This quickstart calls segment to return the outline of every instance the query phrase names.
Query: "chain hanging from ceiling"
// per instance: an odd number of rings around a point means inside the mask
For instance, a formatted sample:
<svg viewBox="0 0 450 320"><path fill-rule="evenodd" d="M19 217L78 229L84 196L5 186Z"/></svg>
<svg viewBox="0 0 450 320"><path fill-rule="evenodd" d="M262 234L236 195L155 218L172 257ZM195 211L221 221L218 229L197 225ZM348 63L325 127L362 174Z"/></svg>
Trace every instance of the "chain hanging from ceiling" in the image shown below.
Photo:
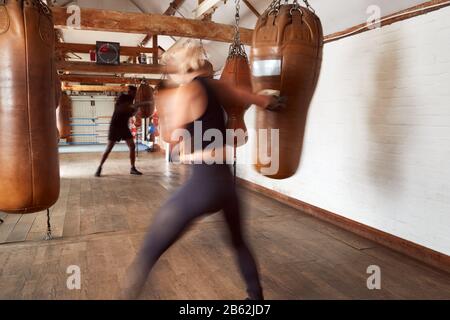
<svg viewBox="0 0 450 320"><path fill-rule="evenodd" d="M280 10L282 0L273 0L266 11L267 12L268 10L268 15L278 15L278 14ZM298 0L294 0L293 3L293 7L291 10L291 14L293 10L297 10L301 11L300 6L298 2ZM314 13L315 11L310 5L308 0L303 0L308 10L309 10ZM288 5L289 4L289 0L284 0L284 5Z"/></svg>
<svg viewBox="0 0 450 320"><path fill-rule="evenodd" d="M236 56L241 56L248 60L247 54L246 54L244 46L241 41L240 34L240 30L239 26L240 22L240 0L235 0L236 9L235 20L235 33L233 41L231 45L230 45L228 57L229 58Z"/></svg>

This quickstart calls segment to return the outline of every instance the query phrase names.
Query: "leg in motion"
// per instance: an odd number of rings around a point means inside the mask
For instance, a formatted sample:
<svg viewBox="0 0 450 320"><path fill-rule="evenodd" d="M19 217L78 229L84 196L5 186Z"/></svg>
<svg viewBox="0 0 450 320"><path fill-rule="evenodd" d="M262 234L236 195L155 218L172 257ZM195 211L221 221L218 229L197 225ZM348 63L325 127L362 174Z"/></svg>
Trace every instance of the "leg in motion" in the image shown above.
<svg viewBox="0 0 450 320"><path fill-rule="evenodd" d="M254 258L244 239L242 231L240 211L238 199L234 192L228 201L227 201L223 210L227 224L231 234L232 245L237 255L237 258L240 270L245 280L247 286L248 300L263 300L264 298L256 263Z"/></svg>
<svg viewBox="0 0 450 320"><path fill-rule="evenodd" d="M136 155L135 150L136 146L132 138L128 139L127 138L126 142L128 146L130 153L130 161L131 167L130 174L137 175L142 175L142 173L137 170L135 166Z"/></svg>
<svg viewBox="0 0 450 320"><path fill-rule="evenodd" d="M103 153L101 161L99 166L95 174L96 177L100 177L101 175L102 167L104 163L108 157L112 150L115 145L116 142L111 140L108 140L108 143L105 152Z"/></svg>
<svg viewBox="0 0 450 320"><path fill-rule="evenodd" d="M123 299L135 299L139 297L146 280L152 268L159 258L183 233L192 221L203 213L196 209L189 200L188 188L184 187L182 192L179 192L160 209L152 222L151 226L135 259L127 273L124 285Z"/></svg>

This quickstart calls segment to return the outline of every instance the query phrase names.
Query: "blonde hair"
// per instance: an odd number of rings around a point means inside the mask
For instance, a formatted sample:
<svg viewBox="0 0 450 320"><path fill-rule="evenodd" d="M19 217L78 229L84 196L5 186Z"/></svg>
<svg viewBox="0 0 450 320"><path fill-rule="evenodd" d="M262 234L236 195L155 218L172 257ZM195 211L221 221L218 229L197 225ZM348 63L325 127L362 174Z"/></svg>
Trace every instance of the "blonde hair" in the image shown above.
<svg viewBox="0 0 450 320"><path fill-rule="evenodd" d="M191 39L182 39L175 44L167 51L163 54L161 62L164 64L171 64L175 66L178 70L178 72L183 74L193 72L198 70L202 68L207 60L206 52L205 51L199 40Z"/></svg>

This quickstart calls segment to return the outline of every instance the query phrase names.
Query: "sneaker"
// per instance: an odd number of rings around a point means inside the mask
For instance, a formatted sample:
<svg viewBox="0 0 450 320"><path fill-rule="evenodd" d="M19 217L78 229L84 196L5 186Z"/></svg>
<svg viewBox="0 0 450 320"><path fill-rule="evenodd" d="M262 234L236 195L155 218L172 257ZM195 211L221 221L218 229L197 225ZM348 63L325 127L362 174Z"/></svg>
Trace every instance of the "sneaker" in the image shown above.
<svg viewBox="0 0 450 320"><path fill-rule="evenodd" d="M99 166L95 174L95 177L101 177L102 168L103 167Z"/></svg>
<svg viewBox="0 0 450 320"><path fill-rule="evenodd" d="M132 167L130 171L130 174L135 175L141 175L143 174L134 167Z"/></svg>

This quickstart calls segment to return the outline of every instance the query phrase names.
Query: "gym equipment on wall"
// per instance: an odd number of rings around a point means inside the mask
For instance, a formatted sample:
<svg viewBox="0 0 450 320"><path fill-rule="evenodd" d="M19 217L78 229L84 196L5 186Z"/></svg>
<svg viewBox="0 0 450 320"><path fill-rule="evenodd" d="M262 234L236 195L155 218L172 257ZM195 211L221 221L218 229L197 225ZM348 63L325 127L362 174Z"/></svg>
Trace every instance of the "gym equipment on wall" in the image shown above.
<svg viewBox="0 0 450 320"><path fill-rule="evenodd" d="M0 61L0 131L0 182L0 211L17 214L38 212L50 208L59 198L59 163L56 137L57 133L55 107L55 79L56 75L54 67L54 26L51 11L42 1L36 0L19 1L15 0L1 0L0 5L0 45L2 57Z"/></svg>
<svg viewBox="0 0 450 320"><path fill-rule="evenodd" d="M264 163L258 152L256 170L270 178L283 179L294 175L298 168L301 156L308 109L316 88L321 66L323 43L323 35L321 23L308 1L304 0L306 7L300 6L297 0L290 4L286 1L273 0L269 7L258 20L253 35L253 41L250 60L251 64L253 90L258 93L272 95L278 95L287 98L286 108L274 113L257 107L255 129L269 129L267 137L271 136L271 129L279 129L279 143L270 139L263 139L257 135L257 150L267 149L272 157L276 156L278 150L278 172L266 174L276 166L272 161Z"/></svg>

